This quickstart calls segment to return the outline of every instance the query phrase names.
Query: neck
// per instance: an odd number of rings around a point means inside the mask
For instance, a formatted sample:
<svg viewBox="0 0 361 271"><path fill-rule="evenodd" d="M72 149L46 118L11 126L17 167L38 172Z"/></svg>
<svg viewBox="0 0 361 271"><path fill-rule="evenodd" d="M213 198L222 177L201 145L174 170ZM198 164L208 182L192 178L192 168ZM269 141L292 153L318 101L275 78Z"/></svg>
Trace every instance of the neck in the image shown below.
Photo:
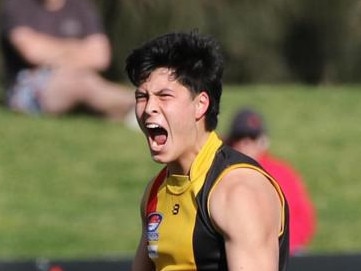
<svg viewBox="0 0 361 271"><path fill-rule="evenodd" d="M192 164L204 145L208 139L210 132L205 132L200 136L198 135L194 141L194 145L180 157L175 161L168 163L167 167L168 169L168 173L171 175L178 175L189 176Z"/></svg>

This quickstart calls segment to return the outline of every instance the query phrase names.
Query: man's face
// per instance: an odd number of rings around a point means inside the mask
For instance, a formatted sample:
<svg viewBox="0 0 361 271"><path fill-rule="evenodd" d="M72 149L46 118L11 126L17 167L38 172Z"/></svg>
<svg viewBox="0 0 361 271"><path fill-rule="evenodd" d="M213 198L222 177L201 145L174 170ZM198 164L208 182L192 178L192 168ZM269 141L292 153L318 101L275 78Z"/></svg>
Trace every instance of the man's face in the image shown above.
<svg viewBox="0 0 361 271"><path fill-rule="evenodd" d="M172 71L166 68L159 68L152 72L147 81L140 85L136 92L136 115L139 124L148 141L149 148L153 159L157 162L162 163L169 163L180 160L187 157L192 151L197 134L197 129L196 122L199 118L197 107L198 96L193 98L191 92L172 77Z"/></svg>

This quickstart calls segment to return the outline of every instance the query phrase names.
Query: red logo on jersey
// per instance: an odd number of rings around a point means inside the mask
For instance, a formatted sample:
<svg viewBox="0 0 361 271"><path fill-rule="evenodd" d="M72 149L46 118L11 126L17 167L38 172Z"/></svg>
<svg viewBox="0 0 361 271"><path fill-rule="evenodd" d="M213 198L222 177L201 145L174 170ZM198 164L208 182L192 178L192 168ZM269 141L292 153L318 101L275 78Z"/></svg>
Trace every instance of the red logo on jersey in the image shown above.
<svg viewBox="0 0 361 271"><path fill-rule="evenodd" d="M158 228L162 220L162 215L159 213L152 213L148 215L148 233L151 232L155 232Z"/></svg>

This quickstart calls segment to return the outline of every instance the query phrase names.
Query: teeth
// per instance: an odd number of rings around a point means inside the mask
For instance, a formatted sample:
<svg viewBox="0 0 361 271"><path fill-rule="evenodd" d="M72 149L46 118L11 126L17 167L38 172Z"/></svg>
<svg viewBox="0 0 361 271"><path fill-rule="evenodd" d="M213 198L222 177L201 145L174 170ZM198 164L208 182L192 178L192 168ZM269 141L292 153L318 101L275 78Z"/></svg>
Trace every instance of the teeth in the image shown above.
<svg viewBox="0 0 361 271"><path fill-rule="evenodd" d="M160 125L156 124L146 124L146 127L152 129L156 128L160 128Z"/></svg>

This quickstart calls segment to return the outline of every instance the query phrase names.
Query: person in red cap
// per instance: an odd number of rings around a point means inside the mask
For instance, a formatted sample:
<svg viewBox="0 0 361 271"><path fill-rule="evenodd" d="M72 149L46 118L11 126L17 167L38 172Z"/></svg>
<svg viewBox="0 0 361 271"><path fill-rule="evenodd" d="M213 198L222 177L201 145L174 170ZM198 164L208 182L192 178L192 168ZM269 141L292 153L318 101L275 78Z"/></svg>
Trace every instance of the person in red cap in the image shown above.
<svg viewBox="0 0 361 271"><path fill-rule="evenodd" d="M255 159L268 172L275 177L284 192L289 204L290 212L290 253L294 255L304 252L309 244L314 235L316 226L315 208L301 177L300 173L295 170L289 163L271 154L269 150L269 138L264 120L261 114L250 108L245 108L240 110L235 114L227 135L225 142L235 149Z"/></svg>

